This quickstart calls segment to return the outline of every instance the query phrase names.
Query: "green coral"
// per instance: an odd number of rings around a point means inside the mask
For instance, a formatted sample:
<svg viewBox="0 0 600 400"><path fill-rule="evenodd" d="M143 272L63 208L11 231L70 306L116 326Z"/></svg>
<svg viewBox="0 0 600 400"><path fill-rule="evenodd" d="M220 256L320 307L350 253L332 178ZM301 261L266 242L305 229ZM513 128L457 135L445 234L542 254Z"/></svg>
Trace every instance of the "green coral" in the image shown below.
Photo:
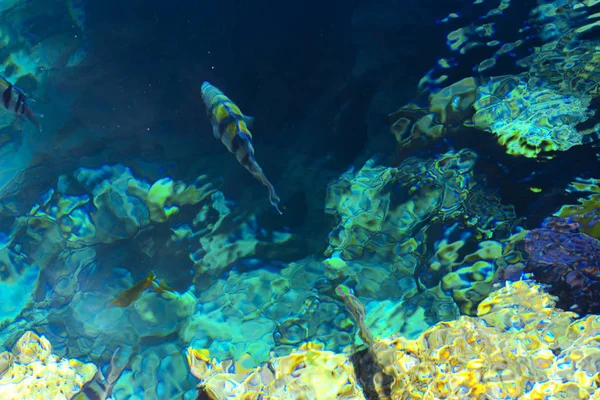
<svg viewBox="0 0 600 400"><path fill-rule="evenodd" d="M479 129L489 131L497 136L499 144L506 147L508 154L535 158L541 153L555 151L565 151L575 146L590 142L595 138L594 131L579 131L575 126L589 119L595 113L588 109L591 100L589 96L581 94L574 95L562 94L550 89L531 86L517 77L505 76L493 78L485 85L479 87L477 99L474 105L476 111L472 118L471 125Z"/></svg>
<svg viewBox="0 0 600 400"><path fill-rule="evenodd" d="M97 170L81 168L71 175L61 175L56 189L52 189L40 198L40 202L34 206L28 214L18 219L16 230L22 229L27 236L49 236L45 232L55 231L56 235L65 240L71 247L81 247L98 243L110 243L135 236L139 231L153 223L162 223L178 212L180 207L201 203L216 191L211 184L206 182L206 176L199 177L198 182L204 182L202 186L190 185L167 178L161 179L151 185L134 177L129 169L120 165L104 166Z"/></svg>
<svg viewBox="0 0 600 400"><path fill-rule="evenodd" d="M487 192L482 182L474 175L475 153L470 150L463 150L456 153L449 152L431 160L408 158L398 168L377 166L371 160L358 172L349 171L329 186L326 211L336 216L338 222L329 236L325 274L332 282L350 282L361 296L377 297L379 293L391 293L395 282L407 282L401 294L404 304L413 308L415 312L407 312L407 316L414 314L422 307L426 309L428 325L451 317L448 306L453 302L466 314L474 313L479 302L490 292L497 270L505 266L507 257L517 261L509 241L518 221L513 208L501 204L499 200ZM442 238L431 245L430 232L442 233ZM386 265L384 274L377 265Z"/></svg>
<svg viewBox="0 0 600 400"><path fill-rule="evenodd" d="M565 205L553 214L559 217L567 217L580 224L579 231L600 239L600 179L588 179L578 178L567 187L566 191L570 193L587 193L588 195L584 197L579 197L577 205Z"/></svg>
<svg viewBox="0 0 600 400"><path fill-rule="evenodd" d="M339 222L329 236L329 246L325 255L339 254L342 259L356 259L364 256L384 261L395 262L402 262L402 257L419 245L413 241L425 220L428 224L453 217L459 213L461 205L466 199L472 184L472 174L476 156L471 150L462 150L456 153L447 153L434 160L426 162L416 158L407 159L399 168L376 166L373 160L368 161L362 169L356 173L349 171L329 186L326 201L326 212L335 215Z"/></svg>

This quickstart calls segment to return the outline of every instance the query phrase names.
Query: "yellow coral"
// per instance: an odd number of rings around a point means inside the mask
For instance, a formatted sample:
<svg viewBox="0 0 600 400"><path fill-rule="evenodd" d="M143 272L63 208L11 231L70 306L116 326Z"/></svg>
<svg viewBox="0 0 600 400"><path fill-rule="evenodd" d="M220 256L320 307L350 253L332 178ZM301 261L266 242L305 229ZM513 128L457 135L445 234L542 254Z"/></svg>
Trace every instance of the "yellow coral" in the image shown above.
<svg viewBox="0 0 600 400"><path fill-rule="evenodd" d="M12 353L16 361L22 364L28 364L35 361L40 361L45 362L51 355L52 348L48 340L44 336L40 337L33 332L27 331L15 345L12 351Z"/></svg>
<svg viewBox="0 0 600 400"><path fill-rule="evenodd" d="M542 393L550 388L553 394L566 391L576 400L584 393L588 397L596 388L592 378L597 371L595 365L589 361L597 353L595 345L585 342L600 329L600 324L594 316L572 323L575 314L554 309L555 299L542 291L539 286L528 282L516 282L494 293L479 305L477 318L462 317L452 322L438 324L428 330L419 338L413 341L402 339L384 341L387 345L395 348L396 358L386 372L392 372L396 379L391 388L395 398L411 399L452 397L468 399L489 398L502 398L543 399ZM580 365L572 365L571 369L564 367L569 354L578 362L586 357L587 374L582 375ZM411 353L418 361L411 361L410 367L398 369L397 365L405 362L405 353ZM581 342L572 338L574 332L580 332ZM435 372L428 375L421 374L425 368ZM550 380L556 380L553 387Z"/></svg>
<svg viewBox="0 0 600 400"><path fill-rule="evenodd" d="M394 378L389 388L382 387L381 373L375 374L374 385L381 398L404 399L519 399L523 400L600 398L599 384L600 368L600 317L592 315L574 322L576 314L555 309L555 298L542 291L539 285L526 281L520 281L508 285L493 293L478 306L478 317L460 317L457 321L437 323L415 340L392 338L373 343L372 348L384 372ZM207 352L189 349L188 361L195 376L202 380L202 386L211 399L239 399L256 398L259 394L265 398L277 399L290 398L364 398L361 387L357 385L353 367L347 355L334 354L305 344L292 355L271 360L274 376L266 366L242 375L229 372L209 356Z"/></svg>
<svg viewBox="0 0 600 400"><path fill-rule="evenodd" d="M255 399L259 397L273 399L350 399L359 400L365 398L354 376L354 368L347 357L323 350L321 344L307 343L288 356L278 358L272 361L269 366L263 366L247 372L237 372L238 366L228 362L220 363L209 359L209 353L205 350L188 349L188 361L193 375L202 380L201 386L210 399Z"/></svg>
<svg viewBox="0 0 600 400"><path fill-rule="evenodd" d="M3 400L32 399L69 399L80 390L82 386L93 378L97 370L96 366L91 363L85 364L77 360L59 359L51 353L51 345L44 337L40 337L32 332L26 332L13 347L12 354L7 352L2 355L3 362L0 367L4 372L0 378L0 396Z"/></svg>

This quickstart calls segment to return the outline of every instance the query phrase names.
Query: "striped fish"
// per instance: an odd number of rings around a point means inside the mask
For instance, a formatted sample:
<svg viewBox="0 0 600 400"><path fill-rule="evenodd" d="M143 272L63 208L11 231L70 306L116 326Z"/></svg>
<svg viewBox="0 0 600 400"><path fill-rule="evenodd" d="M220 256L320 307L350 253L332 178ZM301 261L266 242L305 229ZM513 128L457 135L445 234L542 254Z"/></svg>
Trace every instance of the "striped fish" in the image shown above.
<svg viewBox="0 0 600 400"><path fill-rule="evenodd" d="M113 354L107 372L107 378L104 379L99 368L93 378L82 387L70 400L105 400L111 396L112 396L112 390L116 382L119 378L128 363L129 359L120 366L117 365L116 358L120 348L117 348Z"/></svg>
<svg viewBox="0 0 600 400"><path fill-rule="evenodd" d="M245 168L268 189L270 202L280 215L281 213L278 204L281 200L277 195L273 186L266 177L254 157L254 149L252 143L252 136L248 128L252 124L253 118L243 114L239 108L221 91L207 82L204 82L201 87L202 96L206 107L208 116L212 125L215 138L220 139L230 152L236 155L238 162Z"/></svg>
<svg viewBox="0 0 600 400"><path fill-rule="evenodd" d="M2 104L6 110L10 112L18 118L22 119L24 116L36 126L41 131L41 127L36 119L33 111L26 105L26 95L18 88L9 82L4 78L0 76L0 92L2 92Z"/></svg>

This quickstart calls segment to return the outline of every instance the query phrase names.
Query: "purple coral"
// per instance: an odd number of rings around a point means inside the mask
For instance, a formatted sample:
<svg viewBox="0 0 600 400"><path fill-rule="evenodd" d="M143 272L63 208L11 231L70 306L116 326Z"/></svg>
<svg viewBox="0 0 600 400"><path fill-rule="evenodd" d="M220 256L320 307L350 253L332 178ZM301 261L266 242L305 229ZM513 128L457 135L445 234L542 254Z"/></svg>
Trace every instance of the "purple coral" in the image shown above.
<svg viewBox="0 0 600 400"><path fill-rule="evenodd" d="M532 273L536 280L549 286L550 293L559 297L558 306L564 309L569 309L583 314L600 312L600 242L587 234L580 232L578 223L560 217L548 217L543 221L542 226L529 232L523 240L525 250L530 255L524 271Z"/></svg>

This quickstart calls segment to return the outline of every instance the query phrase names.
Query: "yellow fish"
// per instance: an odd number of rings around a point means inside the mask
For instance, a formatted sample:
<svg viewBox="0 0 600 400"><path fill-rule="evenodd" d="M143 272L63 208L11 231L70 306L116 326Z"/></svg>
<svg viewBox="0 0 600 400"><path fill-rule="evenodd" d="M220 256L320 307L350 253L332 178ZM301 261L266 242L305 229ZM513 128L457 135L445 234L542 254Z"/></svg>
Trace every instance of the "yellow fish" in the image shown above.
<svg viewBox="0 0 600 400"><path fill-rule="evenodd" d="M224 93L217 88L213 86L208 82L204 82L201 87L202 96L206 107L208 116L212 125L215 138L220 139L230 152L236 155L238 162L245 168L268 189L270 202L280 215L281 213L278 204L281 200L277 195L273 186L266 177L262 169L254 158L254 150L251 139L252 135L247 127L252 124L253 118L245 115L241 111Z"/></svg>
<svg viewBox="0 0 600 400"><path fill-rule="evenodd" d="M142 293L142 292L151 287L159 294L166 292L176 293L173 289L167 286L163 282L158 279L152 270L147 276L139 281L129 288L121 292L108 306L126 307L138 300Z"/></svg>

